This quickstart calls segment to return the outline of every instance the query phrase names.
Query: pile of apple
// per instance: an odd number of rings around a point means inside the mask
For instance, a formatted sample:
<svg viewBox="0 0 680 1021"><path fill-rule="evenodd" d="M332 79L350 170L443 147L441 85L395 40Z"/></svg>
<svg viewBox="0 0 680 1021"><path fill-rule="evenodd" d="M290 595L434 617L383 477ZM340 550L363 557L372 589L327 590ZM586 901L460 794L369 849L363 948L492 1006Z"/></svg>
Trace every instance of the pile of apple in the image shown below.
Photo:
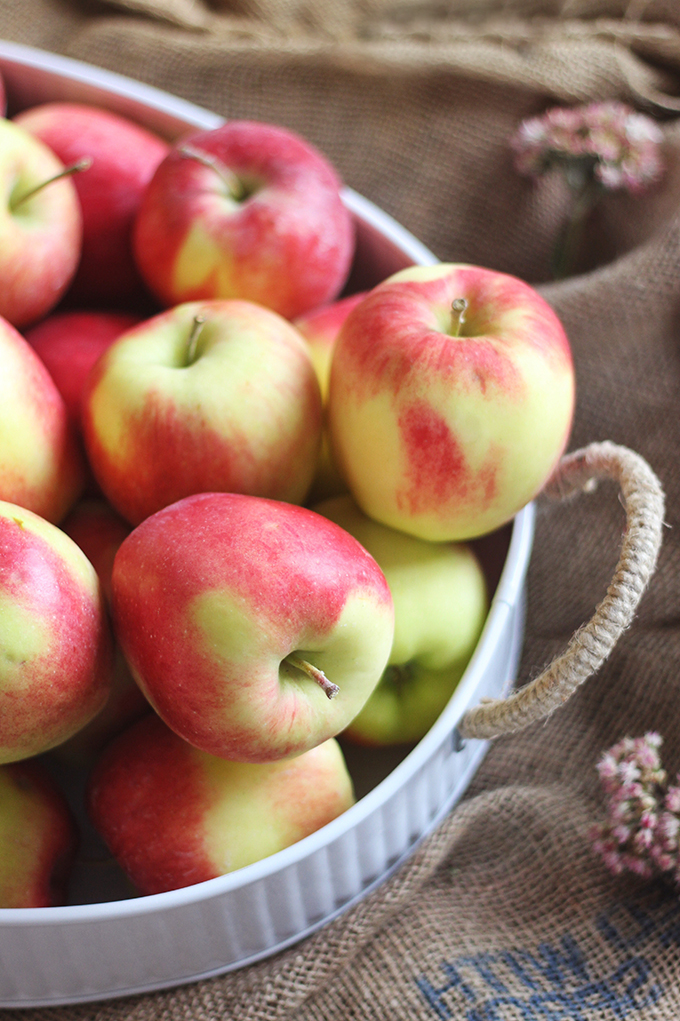
<svg viewBox="0 0 680 1021"><path fill-rule="evenodd" d="M79 761L90 771L86 803L94 825L141 894L158 892L209 879L285 848L347 810L355 797L337 737L375 745L416 741L427 731L451 696L477 643L488 607L484 576L468 540L503 525L540 490L568 442L575 386L569 345L556 315L530 286L506 275L466 264L407 269L362 294L342 295L353 258L354 231L334 168L306 141L276 126L240 121L192 134L171 145L129 120L94 107L51 102L0 121L0 173L5 196L0 222L0 907L54 904L62 895L75 844L74 824L43 753Z"/></svg>

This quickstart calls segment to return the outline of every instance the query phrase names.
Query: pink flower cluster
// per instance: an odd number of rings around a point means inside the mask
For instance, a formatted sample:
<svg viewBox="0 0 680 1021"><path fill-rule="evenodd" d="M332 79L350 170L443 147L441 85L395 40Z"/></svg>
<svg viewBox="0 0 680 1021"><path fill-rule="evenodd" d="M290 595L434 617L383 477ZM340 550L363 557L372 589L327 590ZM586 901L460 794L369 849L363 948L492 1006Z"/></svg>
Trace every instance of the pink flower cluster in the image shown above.
<svg viewBox="0 0 680 1021"><path fill-rule="evenodd" d="M666 772L662 769L659 753L663 738L651 731L641 738L625 738L604 754L597 767L606 800L606 817L604 823L595 827L591 834L594 848L602 857L608 868L616 875L630 870L645 879L658 874L670 874L673 880L680 883L680 786L668 786Z"/></svg>
<svg viewBox="0 0 680 1021"><path fill-rule="evenodd" d="M657 123L623 103L610 101L569 108L557 107L549 109L544 115L525 119L510 141L515 157L515 167L521 174L539 176L555 165L562 165L567 171L576 164L586 171L605 189L626 189L632 192L641 192L661 178L664 169L661 150L663 135Z"/></svg>

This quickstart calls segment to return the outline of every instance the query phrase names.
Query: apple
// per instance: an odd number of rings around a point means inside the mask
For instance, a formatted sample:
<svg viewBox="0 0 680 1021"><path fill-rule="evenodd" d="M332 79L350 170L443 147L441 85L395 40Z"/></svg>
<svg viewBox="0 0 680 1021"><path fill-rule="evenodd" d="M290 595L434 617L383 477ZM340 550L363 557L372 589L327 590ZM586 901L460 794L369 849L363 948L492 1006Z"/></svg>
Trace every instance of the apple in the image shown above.
<svg viewBox="0 0 680 1021"><path fill-rule="evenodd" d="M333 347L341 327L349 314L363 298L366 292L360 292L312 310L296 319L293 323L307 342L320 385L323 403L327 402L328 388ZM337 469L332 457L326 428L324 428L318 466L309 496L310 500L316 501L346 492L347 488Z"/></svg>
<svg viewBox="0 0 680 1021"><path fill-rule="evenodd" d="M253 121L230 121L215 129L193 132L177 143L159 166L144 194L134 229L134 250L137 263L149 288L165 306L198 299L239 298L263 304L290 320L337 297L348 275L354 250L354 232L350 214L342 202L340 180L327 159L306 141L284 128Z"/></svg>
<svg viewBox="0 0 680 1021"><path fill-rule="evenodd" d="M383 574L371 555L346 531L309 509L278 501L231 493L201 493L178 502L145 519L122 544L115 558L112 576L114 627L134 677L159 715L183 739L212 755L237 761L262 762L298 755L344 730L365 703L387 664L393 637L393 602Z"/></svg>
<svg viewBox="0 0 680 1021"><path fill-rule="evenodd" d="M428 731L448 702L463 674L479 639L488 612L488 602L485 576L471 547L464 543L433 543L406 534L376 522L364 515L350 496L341 496L318 503L313 509L342 527L357 539L375 559L385 575L393 598L395 615L394 639L388 664L379 683L366 704L343 733L357 743L378 746L418 741Z"/></svg>
<svg viewBox="0 0 680 1021"><path fill-rule="evenodd" d="M106 604L110 606L112 595L111 577L115 556L120 546L131 530L130 525L122 518L102 498L87 498L78 502L59 527L81 548L97 573Z"/></svg>
<svg viewBox="0 0 680 1021"><path fill-rule="evenodd" d="M59 522L76 501L84 485L85 469L74 429L70 423L66 406L46 368L34 351L12 325L0 317L0 500L18 504L55 523Z"/></svg>
<svg viewBox="0 0 680 1021"><path fill-rule="evenodd" d="M114 638L114 657L111 689L107 700L100 712L84 727L53 751L60 758L81 765L90 763L109 740L138 718L150 711L150 705L134 680L118 643ZM86 499L77 504L61 525L62 529L83 551L97 572L106 602L110 607L111 593L111 577L114 559L119 547L130 531L130 526L102 499Z"/></svg>
<svg viewBox="0 0 680 1021"><path fill-rule="evenodd" d="M87 375L102 353L122 334L140 321L139 316L121 312L74 310L53 313L26 331L24 336L46 366L65 402L73 424L79 429L81 397Z"/></svg>
<svg viewBox="0 0 680 1021"><path fill-rule="evenodd" d="M513 276L461 263L404 269L377 286L348 317L336 341L330 379L328 414L333 454L353 496L365 513L378 521L427 540L463 540L489 532L504 524L542 489L568 442L574 406L574 371L568 340L557 316L535 289Z"/></svg>
<svg viewBox="0 0 680 1021"><path fill-rule="evenodd" d="M145 291L133 257L131 239L132 228L142 196L158 165L169 151L169 143L152 132L127 118L101 108L73 102L50 102L34 106L16 116L14 122L43 142L68 166L85 156L93 160L88 170L73 179L83 215L82 255L69 294L69 300L90 305L126 304L143 296Z"/></svg>
<svg viewBox="0 0 680 1021"><path fill-rule="evenodd" d="M49 148L23 128L9 120L0 117L0 183L5 197L0 210L0 315L20 329L43 317L58 303L72 280L80 255L82 236L81 213L73 181L67 177L61 177L65 170L64 165Z"/></svg>
<svg viewBox="0 0 680 1021"><path fill-rule="evenodd" d="M318 458L322 419L320 390L305 343L292 325L272 311L247 301L187 302L140 324L120 337L98 361L87 380L83 397L82 428L90 465L107 499L119 513L134 525L165 506L195 492L232 491L301 503L310 486Z"/></svg>
<svg viewBox="0 0 680 1021"><path fill-rule="evenodd" d="M338 334L348 315L363 299L368 292L358 292L312 310L296 318L293 323L303 336L309 347L313 362L319 381L323 400L327 399L333 348Z"/></svg>
<svg viewBox="0 0 680 1021"><path fill-rule="evenodd" d="M75 822L64 797L42 765L34 760L0 765L0 908L51 907L65 902L66 887L75 855L78 837Z"/></svg>
<svg viewBox="0 0 680 1021"><path fill-rule="evenodd" d="M333 820L354 803L353 789L339 746L333 738L293 759L259 764L233 762L212 756L187 744L153 714L123 733L107 748L91 776L86 800L92 823L141 894L158 893L209 880L260 860L293 844Z"/></svg>
<svg viewBox="0 0 680 1021"><path fill-rule="evenodd" d="M95 570L78 546L60 529L26 509L0 501L0 694L3 702L0 717L0 763L16 761L42 753L63 742L92 719L105 703L111 683L111 638L101 590Z"/></svg>

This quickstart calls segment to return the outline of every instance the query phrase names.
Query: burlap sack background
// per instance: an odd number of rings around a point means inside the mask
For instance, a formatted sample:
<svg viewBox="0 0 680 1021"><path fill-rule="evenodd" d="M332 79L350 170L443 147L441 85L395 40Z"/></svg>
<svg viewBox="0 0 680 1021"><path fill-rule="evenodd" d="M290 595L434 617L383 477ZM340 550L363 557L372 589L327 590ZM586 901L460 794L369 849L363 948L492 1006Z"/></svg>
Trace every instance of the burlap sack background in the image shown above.
<svg viewBox="0 0 680 1021"><path fill-rule="evenodd" d="M229 116L270 118L303 132L332 158L348 183L393 214L444 259L467 260L509 271L541 285L565 323L575 354L579 392L572 447L609 438L645 455L666 488L668 528L660 564L637 618L603 670L548 722L494 744L466 799L395 877L358 907L296 948L252 968L169 992L94 1005L0 1013L38 1021L111 1021L251 1019L466 1019L470 1021L669 1019L680 1017L680 899L667 887L611 877L590 850L586 831L602 810L594 766L602 750L623 736L657 728L665 736L664 760L671 772L680 768L680 544L677 531L680 487L680 154L680 6L673 0L134 0L1 0L0 35L90 61L152 83ZM549 253L564 209L564 194L551 182L536 188L513 173L506 140L520 118L552 104L618 97L660 117L666 129L669 170L663 186L643 200L610 195L591 224L581 274L558 285L546 283ZM593 495L541 510L530 571L527 633L520 680L534 676L588 617L604 592L616 559L623 517L614 489L606 485Z"/></svg>

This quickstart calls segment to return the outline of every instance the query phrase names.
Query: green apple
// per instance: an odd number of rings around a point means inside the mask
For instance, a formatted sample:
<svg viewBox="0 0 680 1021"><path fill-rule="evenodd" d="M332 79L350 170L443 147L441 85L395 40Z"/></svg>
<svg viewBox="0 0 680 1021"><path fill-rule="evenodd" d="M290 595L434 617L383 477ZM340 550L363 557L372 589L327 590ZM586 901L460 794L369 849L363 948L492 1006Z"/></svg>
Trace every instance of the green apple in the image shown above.
<svg viewBox="0 0 680 1021"><path fill-rule="evenodd" d="M461 543L430 543L373 521L362 512L350 496L341 496L318 503L313 509L338 524L356 538L371 554L382 569L393 597L395 616L395 633L389 661L378 685L363 708L345 731L345 735L358 743L374 745L388 745L419 740L433 724L449 700L463 674L478 641L488 611L488 599L484 574L471 546Z"/></svg>

